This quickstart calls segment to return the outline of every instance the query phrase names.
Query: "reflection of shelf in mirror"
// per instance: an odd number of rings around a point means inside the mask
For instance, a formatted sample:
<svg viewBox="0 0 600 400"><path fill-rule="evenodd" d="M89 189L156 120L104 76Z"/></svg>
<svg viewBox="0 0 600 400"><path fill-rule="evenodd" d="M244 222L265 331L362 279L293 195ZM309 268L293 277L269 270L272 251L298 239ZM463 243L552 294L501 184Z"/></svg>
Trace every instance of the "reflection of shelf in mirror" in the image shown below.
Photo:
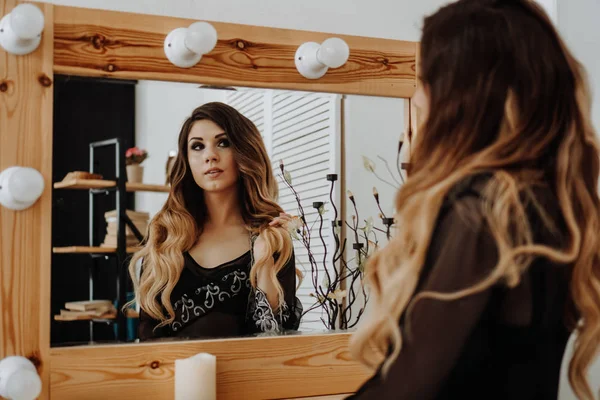
<svg viewBox="0 0 600 400"><path fill-rule="evenodd" d="M76 189L80 190L101 189L106 189L116 187L116 182L111 180L96 180L74 179L71 180L54 183L54 189ZM170 186L152 184L136 183L126 183L127 192L139 191L156 192L164 192L168 193L170 190Z"/></svg>
<svg viewBox="0 0 600 400"><path fill-rule="evenodd" d="M53 253L58 254L70 254L77 253L82 254L86 253L93 254L107 254L116 253L116 248L108 247L100 247L78 246L69 246L65 247L53 247ZM127 253L134 253L141 248L135 247L127 247Z"/></svg>
<svg viewBox="0 0 600 400"><path fill-rule="evenodd" d="M152 184L134 183L126 183L126 187L128 192L136 191L159 192L164 192L168 193L170 190L170 186Z"/></svg>
<svg viewBox="0 0 600 400"><path fill-rule="evenodd" d="M114 187L117 183L115 181L103 180L94 180L76 179L65 181L54 183L54 188L57 189L102 189Z"/></svg>
<svg viewBox="0 0 600 400"><path fill-rule="evenodd" d="M54 320L63 322L78 321L86 321L103 322L107 322L112 321L116 319L116 315L112 314L105 316L70 316L54 315ZM139 314L136 310L130 309L127 312L126 317L134 319L139 318Z"/></svg>
<svg viewBox="0 0 600 400"><path fill-rule="evenodd" d="M91 321L89 320L101 322L117 319L115 314L111 314L104 316L89 316L85 315L77 316L72 316L54 315L54 321L60 321L64 322L69 321Z"/></svg>

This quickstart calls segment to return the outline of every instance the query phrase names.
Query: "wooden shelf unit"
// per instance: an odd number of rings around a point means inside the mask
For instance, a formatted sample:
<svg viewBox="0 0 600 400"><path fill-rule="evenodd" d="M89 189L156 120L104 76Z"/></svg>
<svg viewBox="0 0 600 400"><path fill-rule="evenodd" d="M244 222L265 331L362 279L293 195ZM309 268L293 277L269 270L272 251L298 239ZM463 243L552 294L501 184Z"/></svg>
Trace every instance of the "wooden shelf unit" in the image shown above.
<svg viewBox="0 0 600 400"><path fill-rule="evenodd" d="M81 246L62 246L53 248L53 254L87 254L95 260L103 258L110 258L116 261L117 270L115 280L117 291L114 305L117 311L113 313L99 316L91 315L75 315L68 313L53 316L56 321L88 321L90 329L90 341L94 340L94 323L110 323L115 325L115 340L123 342L127 340L127 318L133 318L128 311L126 315L120 312L121 308L127 303L127 291L128 270L126 266L131 255L140 249L139 245L127 246L126 228L130 227L139 242L143 240L142 234L127 214L128 192L159 192L166 193L170 192L170 186L140 183L128 183L127 178L125 154L121 137L113 138L89 143L90 154L89 163L89 174L94 174L96 150L100 148L113 148L115 153L115 174L119 176L114 179L81 179L64 179L53 184L53 189L80 190L89 191L89 241L87 245ZM117 237L116 246L107 247L98 245L95 236L96 232L94 228L96 212L95 201L96 194L108 194L113 192L115 196L115 213L118 225L116 233ZM94 300L94 263L90 267L89 290L89 300Z"/></svg>
<svg viewBox="0 0 600 400"><path fill-rule="evenodd" d="M98 180L74 179L72 180L57 182L53 185L55 189L68 189L81 190L108 189L116 187L116 181L108 180ZM152 192L159 192L168 193L171 187L164 185L148 184L140 183L126 183L126 188L127 192L135 192L139 191Z"/></svg>

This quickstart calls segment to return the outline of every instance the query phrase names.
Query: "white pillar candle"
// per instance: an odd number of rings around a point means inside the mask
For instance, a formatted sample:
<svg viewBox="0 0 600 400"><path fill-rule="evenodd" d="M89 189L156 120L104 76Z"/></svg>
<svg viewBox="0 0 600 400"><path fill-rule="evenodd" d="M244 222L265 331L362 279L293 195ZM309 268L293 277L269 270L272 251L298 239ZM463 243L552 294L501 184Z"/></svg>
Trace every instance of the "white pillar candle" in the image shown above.
<svg viewBox="0 0 600 400"><path fill-rule="evenodd" d="M175 360L175 400L216 400L216 356L205 353L201 353L186 359L181 359Z"/></svg>

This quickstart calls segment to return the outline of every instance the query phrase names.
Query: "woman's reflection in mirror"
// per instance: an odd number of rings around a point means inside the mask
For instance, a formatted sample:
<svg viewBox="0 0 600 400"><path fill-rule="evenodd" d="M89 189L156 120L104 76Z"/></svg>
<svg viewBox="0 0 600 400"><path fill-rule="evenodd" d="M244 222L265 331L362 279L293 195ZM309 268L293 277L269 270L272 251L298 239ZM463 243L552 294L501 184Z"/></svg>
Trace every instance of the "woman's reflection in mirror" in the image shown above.
<svg viewBox="0 0 600 400"><path fill-rule="evenodd" d="M142 249L134 255L130 264L130 274L134 282L136 301L140 307L139 340L170 337L194 338L239 336L298 329L303 308L295 293L302 274L296 269L292 240L283 223L277 223L284 210L277 204L278 187L260 132L254 124L235 109L223 103L213 102L197 107L184 123L179 135L177 155L169 176L171 188L167 201L151 221Z"/></svg>

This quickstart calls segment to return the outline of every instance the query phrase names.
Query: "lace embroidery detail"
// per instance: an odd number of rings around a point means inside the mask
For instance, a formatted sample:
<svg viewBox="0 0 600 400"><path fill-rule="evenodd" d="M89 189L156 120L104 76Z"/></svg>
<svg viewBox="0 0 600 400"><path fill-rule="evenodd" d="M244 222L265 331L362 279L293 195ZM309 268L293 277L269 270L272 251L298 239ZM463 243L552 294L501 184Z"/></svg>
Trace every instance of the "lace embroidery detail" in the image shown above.
<svg viewBox="0 0 600 400"><path fill-rule="evenodd" d="M278 332L282 330L282 325L289 319L290 315L288 306L284 303L279 309L277 313L274 313L269 303L265 293L259 289L254 290L254 296L251 295L251 302L250 307L252 314L252 319L256 327L263 332Z"/></svg>
<svg viewBox="0 0 600 400"><path fill-rule="evenodd" d="M222 280L225 282L227 280L228 276L233 274L233 283L231 287L231 293L238 294L242 288L243 283L248 289L250 286L250 281L246 272L236 270L230 274L225 275Z"/></svg>
<svg viewBox="0 0 600 400"><path fill-rule="evenodd" d="M174 304L174 310L176 314L175 320L170 325L172 330L175 331L182 329L183 325L188 323L192 314L197 317L205 314L214 307L218 303L239 295L243 286L250 287L250 283L247 273L241 270L236 270L223 276L222 282L232 281L230 285L223 289L216 284L212 283L199 287L193 292L198 296L194 299L190 298L185 294L178 300ZM206 295L202 296L203 292Z"/></svg>
<svg viewBox="0 0 600 400"><path fill-rule="evenodd" d="M287 304L285 303L279 308L277 313L274 313L268 300L265 293L258 288L250 291L248 308L250 316L256 328L262 332L269 332L273 333L282 331L283 324L290 318L290 312ZM254 265L254 244L258 237L258 235L251 235L251 265ZM250 283L248 279L248 284Z"/></svg>

